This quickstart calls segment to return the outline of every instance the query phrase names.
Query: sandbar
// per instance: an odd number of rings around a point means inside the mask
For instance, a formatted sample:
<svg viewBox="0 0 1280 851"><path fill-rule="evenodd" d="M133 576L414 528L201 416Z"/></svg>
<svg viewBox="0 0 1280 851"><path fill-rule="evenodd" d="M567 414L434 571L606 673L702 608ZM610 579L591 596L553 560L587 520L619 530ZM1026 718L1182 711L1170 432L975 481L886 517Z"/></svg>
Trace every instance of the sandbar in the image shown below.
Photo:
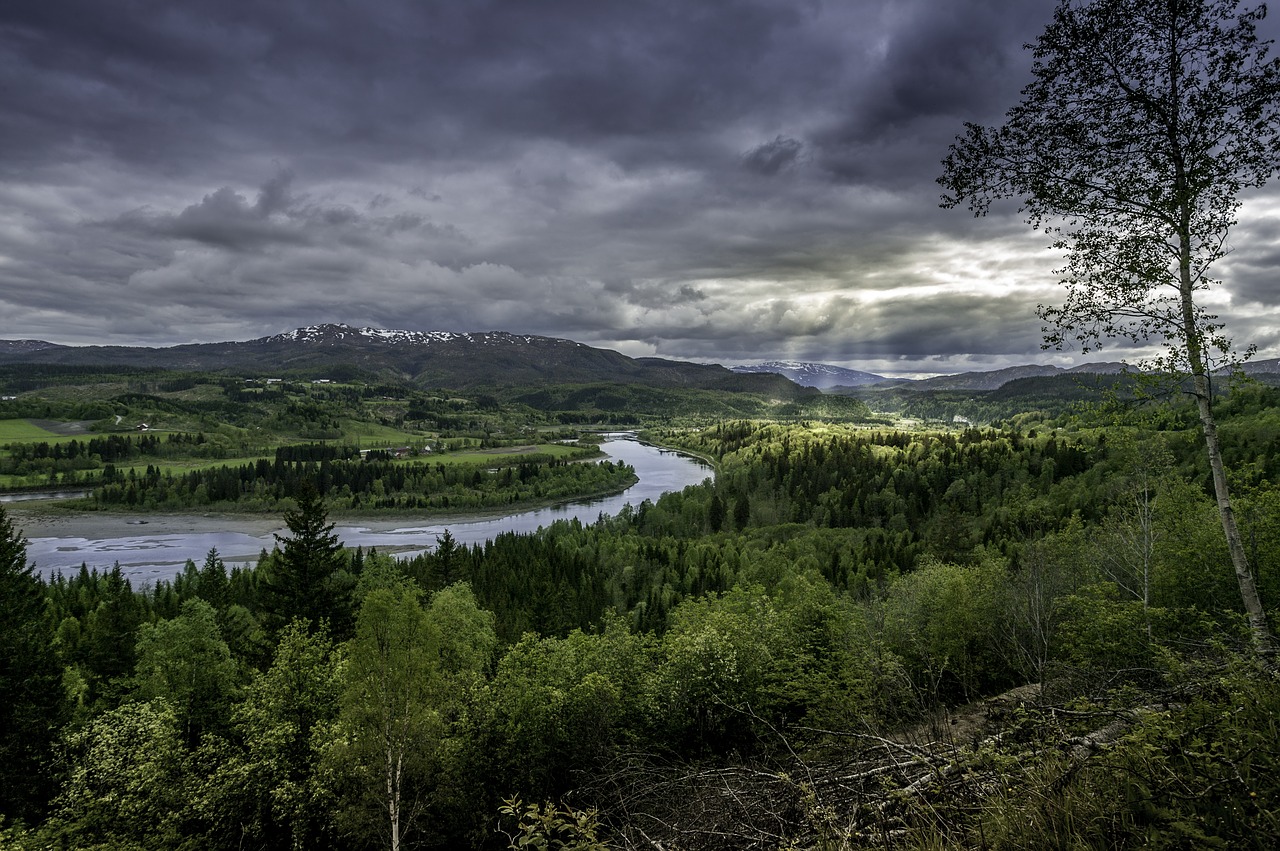
<svg viewBox="0 0 1280 851"><path fill-rule="evenodd" d="M282 516L227 513L184 514L178 513L65 512L8 505L5 510L17 530L24 538L79 538L96 540L144 535L170 535L233 532L258 537L287 532ZM375 532L434 525L467 523L492 518L495 513L470 516L445 515L329 517L334 526L368 529Z"/></svg>

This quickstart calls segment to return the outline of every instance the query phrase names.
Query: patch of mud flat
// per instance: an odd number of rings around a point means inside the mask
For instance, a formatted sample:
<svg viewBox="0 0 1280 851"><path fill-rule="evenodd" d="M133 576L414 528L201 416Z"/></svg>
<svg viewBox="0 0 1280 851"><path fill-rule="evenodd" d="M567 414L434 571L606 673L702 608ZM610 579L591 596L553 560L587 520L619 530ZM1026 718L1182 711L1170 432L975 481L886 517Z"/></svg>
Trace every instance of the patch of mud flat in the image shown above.
<svg viewBox="0 0 1280 851"><path fill-rule="evenodd" d="M66 422L38 419L30 419L29 423L61 436L81 435L89 433L89 427L93 421L84 421Z"/></svg>

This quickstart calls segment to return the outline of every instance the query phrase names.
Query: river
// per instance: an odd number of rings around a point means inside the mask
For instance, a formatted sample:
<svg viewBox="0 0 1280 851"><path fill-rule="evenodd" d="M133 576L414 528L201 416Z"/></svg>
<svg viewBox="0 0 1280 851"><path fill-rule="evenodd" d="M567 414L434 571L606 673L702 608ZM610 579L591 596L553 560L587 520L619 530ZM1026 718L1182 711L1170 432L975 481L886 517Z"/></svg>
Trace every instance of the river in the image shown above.
<svg viewBox="0 0 1280 851"><path fill-rule="evenodd" d="M201 564L209 550L215 547L228 567L252 565L262 550L275 546L274 532L287 533L281 520L278 527L264 533L262 517L165 515L169 525L186 520L192 531L170 533L159 529L137 534L132 528L148 525L147 515L111 515L113 521L129 534L104 534L97 537L39 536L39 528L26 531L28 559L44 577L77 571L82 563L103 570L118 562L135 587L175 576L189 559ZM559 520L576 518L585 524L595 522L601 514L616 514L627 504L636 505L709 478L713 470L697 459L641 443L629 435L612 435L602 447L609 456L633 466L639 481L621 494L481 520L398 519L393 523L372 521L367 525L340 525L334 529L346 546L410 555L430 549L446 528L460 544L483 543L504 532L530 532Z"/></svg>

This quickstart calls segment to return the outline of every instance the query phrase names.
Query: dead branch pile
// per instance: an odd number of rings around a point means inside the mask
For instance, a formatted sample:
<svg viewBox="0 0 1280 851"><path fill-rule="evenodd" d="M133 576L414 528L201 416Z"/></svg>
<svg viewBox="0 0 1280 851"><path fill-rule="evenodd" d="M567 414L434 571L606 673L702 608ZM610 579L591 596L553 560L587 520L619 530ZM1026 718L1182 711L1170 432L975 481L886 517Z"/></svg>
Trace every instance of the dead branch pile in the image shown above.
<svg viewBox="0 0 1280 851"><path fill-rule="evenodd" d="M1036 690L1020 689L904 734L882 735L875 732L790 731L781 757L763 761L701 767L637 756L621 761L583 793L603 812L622 848L668 851L725 851L729 849L847 849L892 847L913 828L928 824L945 832L961 815L1007 787L1012 768L1048 749L1055 749L1073 771L1122 735L1154 705L1121 710L1071 711L1035 703ZM790 739L807 734L809 745L802 752Z"/></svg>

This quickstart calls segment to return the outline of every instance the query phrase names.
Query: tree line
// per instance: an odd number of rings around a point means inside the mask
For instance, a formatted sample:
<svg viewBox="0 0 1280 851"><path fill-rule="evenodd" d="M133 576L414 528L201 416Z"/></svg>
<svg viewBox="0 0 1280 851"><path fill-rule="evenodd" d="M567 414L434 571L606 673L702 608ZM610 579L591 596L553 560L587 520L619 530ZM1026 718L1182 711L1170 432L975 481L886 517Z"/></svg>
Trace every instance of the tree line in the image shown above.
<svg viewBox="0 0 1280 851"><path fill-rule="evenodd" d="M283 458L173 473L151 464L141 474L131 468L126 474L105 467L86 503L96 508L122 507L135 509L223 506L247 510L267 510L295 497L304 485L315 486L334 510L453 510L500 507L621 490L636 480L633 469L620 462L581 463L548 455L531 454L514 464L498 458L491 464L400 462L389 459L385 453L371 453L367 458L326 458L322 460L288 461Z"/></svg>

